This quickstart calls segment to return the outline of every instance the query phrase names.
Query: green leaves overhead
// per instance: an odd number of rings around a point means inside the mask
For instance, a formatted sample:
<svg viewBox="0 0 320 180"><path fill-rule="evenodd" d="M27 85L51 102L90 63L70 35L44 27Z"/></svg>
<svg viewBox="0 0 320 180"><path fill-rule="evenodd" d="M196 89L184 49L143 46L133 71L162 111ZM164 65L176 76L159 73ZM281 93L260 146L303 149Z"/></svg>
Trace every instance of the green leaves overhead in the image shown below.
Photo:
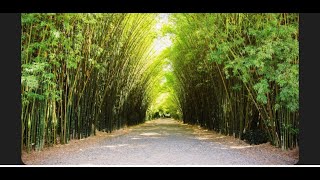
<svg viewBox="0 0 320 180"><path fill-rule="evenodd" d="M228 134L241 137L243 132L252 129L260 129L266 132L271 143L284 149L295 147L297 143L297 134L290 132L298 128L298 113L299 105L298 101L299 89L298 78L299 74L298 21L298 15L285 13L255 14L232 13L226 14L173 14L171 18L172 26L163 30L174 35L174 41L168 56L173 65L173 71L178 80L179 85L175 87L183 115L184 123L199 124L204 127ZM290 124L292 128L283 128L282 123Z"/></svg>
<svg viewBox="0 0 320 180"><path fill-rule="evenodd" d="M79 139L95 134L96 130L109 132L127 125L142 123L147 119L152 119L157 112L170 113L175 119L182 119L185 123L198 124L203 127L240 138L244 137L244 133L253 130L259 130L268 135L268 140L273 144L284 149L293 148L297 145L299 118L299 53L298 32L299 18L297 14L283 13L256 14L250 13L208 14L204 13L192 14L171 14L168 22L160 32L156 27L157 14L132 14L110 13L106 14L50 13L22 14L21 64L22 72L21 82L22 112L21 116L22 126L22 147L28 150L35 149L39 150L45 146L60 143L68 143L71 138ZM154 49L158 34L170 37L174 44L158 56Z"/></svg>
<svg viewBox="0 0 320 180"><path fill-rule="evenodd" d="M148 69L153 66L152 44L155 37L154 27L156 14L82 14L74 13L68 14L53 13L43 14L33 13L31 14L22 14L22 42L21 46L22 54L21 64L22 70L21 84L22 104L22 112L21 116L22 126L22 147L29 151L33 149L39 150L44 147L59 143L66 144L71 138L79 139L95 134L96 130L109 132L127 125L134 125L145 121L146 111L150 101L147 95L147 87L152 85L151 78L155 73Z"/></svg>
<svg viewBox="0 0 320 180"><path fill-rule="evenodd" d="M264 104L267 104L268 99L267 98L266 94L270 92L269 87L269 85L266 79L263 79L252 87L254 88L252 89L256 90L258 95L257 96L257 101Z"/></svg>

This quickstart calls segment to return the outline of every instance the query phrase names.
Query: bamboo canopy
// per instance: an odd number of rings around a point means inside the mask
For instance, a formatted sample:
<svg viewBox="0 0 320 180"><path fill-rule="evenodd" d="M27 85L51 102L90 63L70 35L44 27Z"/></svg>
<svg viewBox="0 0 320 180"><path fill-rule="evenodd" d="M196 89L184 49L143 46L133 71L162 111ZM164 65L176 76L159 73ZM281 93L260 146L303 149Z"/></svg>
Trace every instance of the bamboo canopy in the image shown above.
<svg viewBox="0 0 320 180"><path fill-rule="evenodd" d="M247 140L258 137L284 149L294 148L298 145L299 107L299 82L298 15L289 13L257 14L234 13L224 14L170 14L169 23L160 30L155 29L159 15L151 13L99 13L89 14L49 13L43 14L31 13L22 15L21 55L22 141L21 147L27 151L36 150L59 143L66 144L72 139L80 139L96 134L96 131L108 132L128 126L139 124L163 114L190 124L197 124L208 129ZM173 44L158 55L154 49L154 43L159 34L170 36Z"/></svg>

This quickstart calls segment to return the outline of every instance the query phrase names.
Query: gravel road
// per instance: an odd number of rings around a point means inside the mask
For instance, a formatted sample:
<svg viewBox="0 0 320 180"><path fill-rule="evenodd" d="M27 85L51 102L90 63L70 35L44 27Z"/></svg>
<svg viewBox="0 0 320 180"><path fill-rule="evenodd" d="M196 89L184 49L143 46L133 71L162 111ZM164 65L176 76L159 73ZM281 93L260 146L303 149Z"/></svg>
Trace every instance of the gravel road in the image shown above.
<svg viewBox="0 0 320 180"><path fill-rule="evenodd" d="M193 126L183 124L172 119L160 119L151 121L144 124L128 128L115 135L89 137L83 140L76 140L67 145L62 145L46 149L44 151L31 153L22 155L22 159L25 164L64 165L271 165L276 165L295 164L298 160L277 148L275 148L268 144L251 146L238 139L229 136L225 136Z"/></svg>

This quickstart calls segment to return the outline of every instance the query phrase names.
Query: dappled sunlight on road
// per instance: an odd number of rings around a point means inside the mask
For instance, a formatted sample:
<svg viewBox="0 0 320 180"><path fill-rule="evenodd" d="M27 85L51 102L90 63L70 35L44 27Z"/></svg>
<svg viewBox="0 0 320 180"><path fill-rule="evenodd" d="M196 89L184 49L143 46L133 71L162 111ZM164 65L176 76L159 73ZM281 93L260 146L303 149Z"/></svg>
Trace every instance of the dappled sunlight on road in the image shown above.
<svg viewBox="0 0 320 180"><path fill-rule="evenodd" d="M86 141L78 141L77 145L73 144L69 146L62 146L49 153L43 152L39 159L34 158L34 164L60 164L95 165L244 165L267 164L294 164L295 160L275 153L274 151L266 151L259 149L231 136L225 136L212 131L205 130L197 126L185 125L172 119L159 119L135 126L130 127L130 131L126 130L114 137L91 137L90 139L100 138L98 142L88 145Z"/></svg>
<svg viewBox="0 0 320 180"><path fill-rule="evenodd" d="M101 147L112 148L116 148L130 145L128 144L117 144L119 145L115 145L103 146Z"/></svg>
<svg viewBox="0 0 320 180"><path fill-rule="evenodd" d="M153 132L149 132L151 133L145 133L139 134L142 136L150 136L161 135L161 134Z"/></svg>

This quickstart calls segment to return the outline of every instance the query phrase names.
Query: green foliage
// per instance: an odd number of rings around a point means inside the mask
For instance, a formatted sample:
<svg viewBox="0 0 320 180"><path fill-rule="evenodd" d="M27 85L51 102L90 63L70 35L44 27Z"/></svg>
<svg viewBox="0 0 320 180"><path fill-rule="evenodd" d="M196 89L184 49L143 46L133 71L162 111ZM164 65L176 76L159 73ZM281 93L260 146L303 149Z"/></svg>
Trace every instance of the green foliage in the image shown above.
<svg viewBox="0 0 320 180"><path fill-rule="evenodd" d="M176 79L173 73L170 69L171 65L170 62L166 61L162 61L159 71L158 77L151 89L150 98L152 100L149 107L147 112L147 116L150 119L156 118L165 117L165 114L170 114L170 118L171 117L175 119L180 120L182 119L181 114L181 110L178 105L177 96L174 87L176 83ZM159 60L164 60L160 58Z"/></svg>
<svg viewBox="0 0 320 180"><path fill-rule="evenodd" d="M243 134L242 139L243 140L247 141L250 145L253 144L260 144L268 142L268 137L266 133L265 132L258 129L254 129L256 130L250 130L247 132Z"/></svg>
<svg viewBox="0 0 320 180"><path fill-rule="evenodd" d="M155 29L157 14L133 14L109 13L105 14L53 13L26 13L22 14L21 57L22 136L22 147L28 150L34 149L39 150L45 146L60 143L67 143L74 138L80 139L95 134L96 130L109 132L128 125L136 125L163 113L169 113L174 119L181 119L186 123L194 124L226 134L241 138L244 132L260 131L266 134L271 143L284 149L293 148L297 145L299 118L299 67L298 30L299 20L297 14L280 13L258 14L247 13L211 14L202 13L198 14L171 14L167 25L159 32ZM155 39L160 35L169 35L174 44L158 55L153 51Z"/></svg>
<svg viewBox="0 0 320 180"><path fill-rule="evenodd" d="M263 104L267 104L267 98L266 94L270 92L269 87L269 85L266 79L262 79L262 80L253 86L253 90L254 88L257 92L257 101Z"/></svg>
<svg viewBox="0 0 320 180"><path fill-rule="evenodd" d="M174 35L174 42L167 56L173 64L173 71L177 79L178 84L175 88L183 116L184 123L199 124L204 127L235 136L241 136L250 130L260 130L266 133L270 142L275 145L285 149L295 147L297 143L297 134L289 133L294 131L284 128L282 124L290 124L293 130L298 128L299 91L299 76L298 15L285 13L269 14L254 14L233 13L229 14L172 14L171 19L171 27L167 27L163 30ZM259 125L251 125L254 119L258 119Z"/></svg>
<svg viewBox="0 0 320 180"><path fill-rule="evenodd" d="M153 74L151 70L153 66L152 44L155 37L154 27L156 14L84 14L74 13L70 14L52 13L42 14L36 13L22 14L21 22L22 26L21 61L22 73L21 80L22 112L21 116L22 126L22 147L29 151L33 149L39 150L44 147L59 143L68 143L71 138L79 139L95 134L96 130L111 132L124 126L137 124L145 121L146 111L150 101L146 95Z"/></svg>

